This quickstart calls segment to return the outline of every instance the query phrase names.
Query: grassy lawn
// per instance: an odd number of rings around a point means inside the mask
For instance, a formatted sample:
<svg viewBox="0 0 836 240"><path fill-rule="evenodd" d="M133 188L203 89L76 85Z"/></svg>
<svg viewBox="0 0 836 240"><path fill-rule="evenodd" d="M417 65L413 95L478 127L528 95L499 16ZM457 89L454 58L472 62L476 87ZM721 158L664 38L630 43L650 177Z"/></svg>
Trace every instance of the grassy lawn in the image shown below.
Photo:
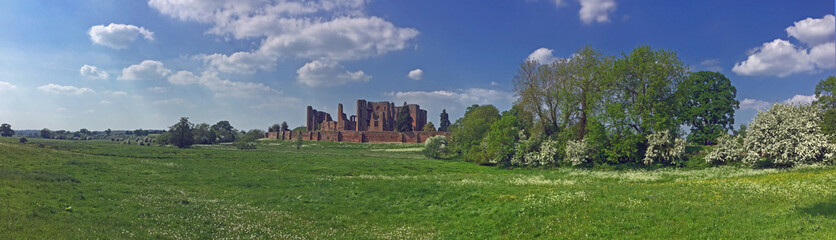
<svg viewBox="0 0 836 240"><path fill-rule="evenodd" d="M373 144L306 142L301 150L296 150L294 142L260 141L257 150L241 151L230 145L201 146L185 149L151 146L122 145L109 141L73 141L32 139L23 146L13 138L0 138L0 238L18 239L137 238L193 239L197 238L372 239L597 238L746 238L833 239L836 235L836 167L810 167L788 170L718 167L703 169L612 170L556 169L500 169L461 162L423 159L419 144Z"/></svg>

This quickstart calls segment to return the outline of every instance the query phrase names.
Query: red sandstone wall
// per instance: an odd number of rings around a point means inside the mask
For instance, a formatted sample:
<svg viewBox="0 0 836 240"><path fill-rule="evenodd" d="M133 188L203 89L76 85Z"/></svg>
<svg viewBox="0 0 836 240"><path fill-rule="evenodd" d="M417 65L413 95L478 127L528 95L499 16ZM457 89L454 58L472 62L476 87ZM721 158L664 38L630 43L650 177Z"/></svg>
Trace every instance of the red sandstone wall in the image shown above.
<svg viewBox="0 0 836 240"><path fill-rule="evenodd" d="M379 132L366 132L364 133L366 137L367 142L403 142L403 138L401 133L397 132L386 131L383 131Z"/></svg>
<svg viewBox="0 0 836 240"><path fill-rule="evenodd" d="M295 140L297 135L302 135L302 140L311 141L333 141L356 142L371 142L375 143L384 142L402 142L423 143L427 138L439 135L449 137L449 133L445 132L431 132L417 131L404 133L389 131L295 131L286 131L284 132L273 132L267 133L269 138L288 140Z"/></svg>
<svg viewBox="0 0 836 240"><path fill-rule="evenodd" d="M350 131L343 131L345 132L341 132L342 137L342 141L349 142L363 142L363 140L364 132Z"/></svg>
<svg viewBox="0 0 836 240"><path fill-rule="evenodd" d="M319 132L321 141L339 141L343 140L341 138L340 132L332 131L330 132Z"/></svg>

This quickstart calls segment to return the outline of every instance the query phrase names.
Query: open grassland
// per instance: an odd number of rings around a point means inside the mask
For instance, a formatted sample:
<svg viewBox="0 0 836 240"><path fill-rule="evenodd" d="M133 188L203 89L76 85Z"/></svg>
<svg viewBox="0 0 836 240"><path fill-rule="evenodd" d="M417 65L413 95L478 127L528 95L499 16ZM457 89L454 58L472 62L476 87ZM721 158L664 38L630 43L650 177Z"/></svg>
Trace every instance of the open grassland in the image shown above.
<svg viewBox="0 0 836 240"><path fill-rule="evenodd" d="M151 146L122 145L107 141L68 141L33 139L23 146L10 137L0 140L0 237L5 239L146 238L192 239L201 238L276 238L280 239L359 238L403 239L494 238L639 238L760 239L765 238L836 239L836 167L810 167L788 170L719 167L694 170L672 169L641 170L527 169L500 169L461 162L423 159L418 144L362 144L306 141L301 150L296 150L294 142L260 141L257 150L241 151L229 145L202 146L186 149Z"/></svg>

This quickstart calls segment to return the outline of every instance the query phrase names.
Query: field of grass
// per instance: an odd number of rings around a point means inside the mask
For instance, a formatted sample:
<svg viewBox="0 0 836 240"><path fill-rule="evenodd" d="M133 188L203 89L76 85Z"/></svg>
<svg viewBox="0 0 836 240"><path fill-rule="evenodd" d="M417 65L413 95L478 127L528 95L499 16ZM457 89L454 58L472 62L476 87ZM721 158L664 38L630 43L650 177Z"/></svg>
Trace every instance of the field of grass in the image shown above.
<svg viewBox="0 0 836 240"><path fill-rule="evenodd" d="M306 142L300 151L292 142L260 141L257 150L241 151L230 145L202 146L186 149L152 146L121 145L110 141L72 141L33 139L24 145L11 138L0 138L0 239L149 238L179 239L232 238L309 239L436 239L623 238L761 239L765 238L836 239L836 167L806 167L786 170L721 167L702 169L610 170L558 169L501 169L454 161L423 159L419 144L366 144L319 142Z"/></svg>

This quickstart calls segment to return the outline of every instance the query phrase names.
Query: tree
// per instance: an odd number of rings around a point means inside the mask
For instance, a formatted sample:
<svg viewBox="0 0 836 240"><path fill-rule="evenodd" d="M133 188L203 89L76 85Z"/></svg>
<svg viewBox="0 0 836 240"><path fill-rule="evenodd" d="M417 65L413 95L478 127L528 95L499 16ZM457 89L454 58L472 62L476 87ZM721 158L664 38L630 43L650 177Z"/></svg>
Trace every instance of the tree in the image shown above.
<svg viewBox="0 0 836 240"><path fill-rule="evenodd" d="M825 109L836 109L836 77L830 76L825 79L821 80L816 86L814 92L817 100L812 103L815 105L819 105Z"/></svg>
<svg viewBox="0 0 836 240"><path fill-rule="evenodd" d="M445 136L434 136L427 139L424 144L425 146L423 152L426 157L436 159L440 158L442 154L446 153L446 146L448 143Z"/></svg>
<svg viewBox="0 0 836 240"><path fill-rule="evenodd" d="M189 122L187 117L181 117L180 121L176 124L170 127L169 130L170 134L168 143L172 144L180 148L185 148L189 147L194 144L194 138L192 132L193 124Z"/></svg>
<svg viewBox="0 0 836 240"><path fill-rule="evenodd" d="M281 126L278 124L274 124L268 128L268 132L279 132L281 130Z"/></svg>
<svg viewBox="0 0 836 240"><path fill-rule="evenodd" d="M716 72L701 71L692 74L684 81L679 85L678 90L682 100L682 119L687 125L691 126L691 132L688 136L688 141L708 145L715 144L718 137L733 129L734 119L734 111L739 108L739 103L736 99L736 88L732 86L730 80L720 73Z"/></svg>
<svg viewBox="0 0 836 240"><path fill-rule="evenodd" d="M40 133L41 138L48 139L52 138L52 132L47 128L45 128L41 130Z"/></svg>
<svg viewBox="0 0 836 240"><path fill-rule="evenodd" d="M106 136L110 136L112 134L112 130L109 128L106 130L105 131Z"/></svg>
<svg viewBox="0 0 836 240"><path fill-rule="evenodd" d="M788 166L826 161L835 161L836 145L828 143L818 124L822 119L822 113L814 106L804 106L776 104L770 109L757 114L750 124L743 141L743 149L739 152L745 152L742 162L750 164L755 164L763 160L768 164Z"/></svg>
<svg viewBox="0 0 836 240"><path fill-rule="evenodd" d="M398 113L396 123L395 125L398 132L409 132L413 131L412 126L413 119L410 115L408 107L405 101L404 104L400 109L400 112Z"/></svg>
<svg viewBox="0 0 836 240"><path fill-rule="evenodd" d="M443 109L440 115L440 124L438 130L439 131L446 132L449 130L449 126L451 125L448 114L446 113L446 109Z"/></svg>
<svg viewBox="0 0 836 240"><path fill-rule="evenodd" d="M205 123L201 123L194 126L191 131L194 138L194 143L199 144L212 144L216 143L217 137L212 129L211 131L210 125Z"/></svg>
<svg viewBox="0 0 836 240"><path fill-rule="evenodd" d="M254 129L249 131L236 141L234 145L239 149L245 150L248 149L256 149L255 142L259 139L264 137L264 131L258 129Z"/></svg>
<svg viewBox="0 0 836 240"><path fill-rule="evenodd" d="M28 141L28 139L24 136L23 136L19 138L19 142L22 144L26 144Z"/></svg>
<svg viewBox="0 0 836 240"><path fill-rule="evenodd" d="M211 126L212 131L214 132L218 139L217 143L218 142L234 142L237 137L237 132L231 124L227 120L223 120Z"/></svg>
<svg viewBox="0 0 836 240"><path fill-rule="evenodd" d="M488 162L489 156L485 155L484 150L480 145L485 135L490 129L491 125L500 118L498 110L492 105L474 105L468 108L464 116L456 121L450 128L451 136L451 149L463 154L467 160L480 163Z"/></svg>
<svg viewBox="0 0 836 240"><path fill-rule="evenodd" d="M550 136L561 131L569 122L570 112L566 107L571 105L565 103L566 97L571 95L567 93L569 82L567 78L571 75L566 73L570 67L568 59L559 59L550 64L543 65L533 60L527 60L520 65L514 78L514 91L519 97L514 104L521 106L524 111L531 113L534 121L538 124L537 128L537 132Z"/></svg>
<svg viewBox="0 0 836 240"><path fill-rule="evenodd" d="M506 166L510 165L512 157L514 156L515 144L519 139L520 123L516 116L507 111L502 114L500 119L491 124L490 129L483 141L486 146L486 153L490 158L490 162L502 166Z"/></svg>
<svg viewBox="0 0 836 240"><path fill-rule="evenodd" d="M653 132L668 130L676 131L681 121L677 119L679 103L676 93L676 88L685 78L686 68L675 52L670 52L663 50L654 50L648 46L641 46L636 48L629 54L622 54L622 58L615 61L614 66L615 79L614 94L612 101L607 107L612 121L610 124L619 127L625 127L644 137Z"/></svg>
<svg viewBox="0 0 836 240"><path fill-rule="evenodd" d="M15 133L15 131L11 129L11 125L7 123L2 123L4 124L0 124L0 136L6 137L10 137L14 135Z"/></svg>
<svg viewBox="0 0 836 240"><path fill-rule="evenodd" d="M289 129L288 125L286 121L283 121L281 124L281 131L289 131Z"/></svg>
<svg viewBox="0 0 836 240"><path fill-rule="evenodd" d="M606 57L596 51L589 46L585 46L574 54L568 63L569 67L563 74L569 74L565 77L569 82L566 101L568 112L577 118L577 139L582 140L587 132L588 119L593 115L598 113L603 106L603 97L609 86L609 71L612 67L612 61L611 57Z"/></svg>
<svg viewBox="0 0 836 240"><path fill-rule="evenodd" d="M79 134L80 133L84 135L90 135L91 133L88 129L84 128L83 128L79 130Z"/></svg>
<svg viewBox="0 0 836 240"><path fill-rule="evenodd" d="M429 122L423 126L422 130L425 131L436 131L436 129L432 122Z"/></svg>

